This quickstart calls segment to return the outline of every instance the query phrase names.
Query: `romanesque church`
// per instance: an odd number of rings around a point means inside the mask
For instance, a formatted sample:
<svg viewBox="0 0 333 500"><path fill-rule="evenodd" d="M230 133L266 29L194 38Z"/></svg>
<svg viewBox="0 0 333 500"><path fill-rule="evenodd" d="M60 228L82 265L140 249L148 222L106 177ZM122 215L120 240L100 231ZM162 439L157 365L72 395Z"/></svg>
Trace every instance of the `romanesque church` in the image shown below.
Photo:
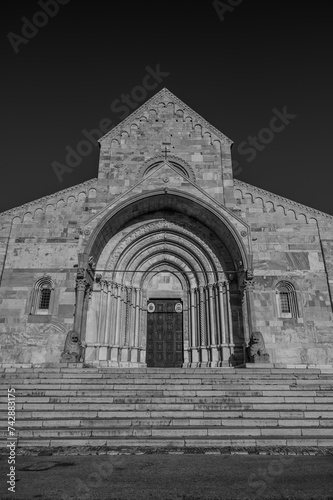
<svg viewBox="0 0 333 500"><path fill-rule="evenodd" d="M333 361L333 217L329 215L233 178L231 150L232 141L165 88L100 139L100 158L97 178L1 213L0 296L0 362L51 366L62 361L83 362L89 366L129 368L134 367L170 368L175 367L235 367L258 362L275 366L330 366Z"/></svg>

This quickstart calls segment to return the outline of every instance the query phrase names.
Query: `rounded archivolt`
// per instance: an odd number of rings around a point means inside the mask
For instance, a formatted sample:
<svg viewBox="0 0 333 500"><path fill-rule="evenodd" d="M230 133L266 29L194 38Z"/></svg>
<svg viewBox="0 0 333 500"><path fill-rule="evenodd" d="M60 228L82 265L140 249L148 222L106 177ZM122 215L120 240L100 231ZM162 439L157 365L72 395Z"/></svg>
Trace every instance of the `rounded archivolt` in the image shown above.
<svg viewBox="0 0 333 500"><path fill-rule="evenodd" d="M204 242L212 242L220 249L229 270L240 265L243 269L248 269L248 251L237 230L227 217L216 212L214 208L210 207L202 200L188 193L184 194L171 189L166 192L159 189L144 195L138 195L126 201L118 207L105 215L91 232L90 236L83 242L85 246L80 263L81 267L86 265L90 256L98 263L101 254L107 243L112 238L116 236L120 241L123 236L123 229L143 217L147 220L152 220L156 218L153 214L170 214L179 221L185 218L190 222L190 226L196 235L199 227L204 229Z"/></svg>
<svg viewBox="0 0 333 500"><path fill-rule="evenodd" d="M244 262L240 249L227 224L216 221L213 212L205 211L203 206L183 197L167 194L150 196L137 201L110 217L109 222L102 223L99 235L94 233L89 255L96 254L96 277L89 304L86 331L86 361L98 363L102 361L111 366L145 366L152 349L151 337L154 329L148 319L152 320L147 311L149 301L155 301L158 307L172 307L172 304L181 303L181 345L178 340L177 357L182 349L183 366L229 366L232 359L234 365L243 361L243 346L244 338L242 310L242 297L236 276Z"/></svg>
<svg viewBox="0 0 333 500"><path fill-rule="evenodd" d="M197 231L191 231L182 225L164 219L151 222L142 221L125 228L121 238L117 237L112 238L106 246L101 256L97 267L104 270L110 279L128 286L141 286L140 280L143 270L153 263L177 263L179 273L185 273L193 286L203 286L226 278L223 269L225 262L217 257L217 250L205 241L203 236L199 236Z"/></svg>
<svg viewBox="0 0 333 500"><path fill-rule="evenodd" d="M192 182L196 182L195 174L192 166L182 159L173 155L169 155L166 157L163 155L159 155L146 161L142 164L138 173L137 178L139 180L147 176L159 168L164 164L171 167L177 173L184 177L189 178Z"/></svg>

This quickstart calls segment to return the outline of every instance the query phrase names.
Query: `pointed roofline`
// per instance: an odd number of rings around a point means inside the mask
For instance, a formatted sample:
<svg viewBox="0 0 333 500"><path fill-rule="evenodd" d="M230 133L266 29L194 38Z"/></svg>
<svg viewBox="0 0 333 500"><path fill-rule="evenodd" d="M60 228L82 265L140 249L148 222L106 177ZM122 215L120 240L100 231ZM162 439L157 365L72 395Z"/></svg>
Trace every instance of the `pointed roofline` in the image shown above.
<svg viewBox="0 0 333 500"><path fill-rule="evenodd" d="M53 198L60 196L64 194L68 194L80 188L85 188L97 183L98 178L93 178L88 180L70 187L64 189L36 199L21 205L16 206L2 212L0 212L0 217L4 215L10 215L15 213L23 209L28 209L37 204L43 203L48 201L52 201Z"/></svg>
<svg viewBox="0 0 333 500"><path fill-rule="evenodd" d="M297 207L303 211L312 213L310 214L321 216L329 219L333 219L333 215L327 213L306 205L300 203L272 192L245 182L238 179L234 178L234 188L237 189L237 185L240 188L246 188L253 191L258 193L258 195L263 195L268 196L277 200L281 202L287 203L295 208Z"/></svg>
<svg viewBox="0 0 333 500"><path fill-rule="evenodd" d="M100 143L107 138L113 137L117 135L127 126L135 119L139 118L145 111L148 111L150 106L160 97L168 97L179 106L185 109L188 113L193 115L201 124L212 132L220 138L222 142L226 142L229 144L233 144L233 141L221 132L208 122L200 115L187 105L170 91L164 87L147 101L141 105L138 109L134 111L127 117L98 140L99 144Z"/></svg>

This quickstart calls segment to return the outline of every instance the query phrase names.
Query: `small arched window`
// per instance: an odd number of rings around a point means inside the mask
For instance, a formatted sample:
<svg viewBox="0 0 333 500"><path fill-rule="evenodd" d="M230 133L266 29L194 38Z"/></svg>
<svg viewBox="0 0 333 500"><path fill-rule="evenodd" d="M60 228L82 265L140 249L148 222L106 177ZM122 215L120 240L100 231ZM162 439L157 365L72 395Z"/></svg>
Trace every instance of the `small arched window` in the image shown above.
<svg viewBox="0 0 333 500"><path fill-rule="evenodd" d="M50 277L42 277L35 283L32 297L31 314L38 315L42 315L51 314L52 301L53 297L54 288L54 284Z"/></svg>
<svg viewBox="0 0 333 500"><path fill-rule="evenodd" d="M39 298L39 302L38 306L39 310L49 310L51 294L51 286L47 284L48 285L43 285L41 289L40 288Z"/></svg>
<svg viewBox="0 0 333 500"><path fill-rule="evenodd" d="M299 318L299 312L298 308L296 291L293 285L286 281L282 281L277 284L276 289L276 294L279 317Z"/></svg>

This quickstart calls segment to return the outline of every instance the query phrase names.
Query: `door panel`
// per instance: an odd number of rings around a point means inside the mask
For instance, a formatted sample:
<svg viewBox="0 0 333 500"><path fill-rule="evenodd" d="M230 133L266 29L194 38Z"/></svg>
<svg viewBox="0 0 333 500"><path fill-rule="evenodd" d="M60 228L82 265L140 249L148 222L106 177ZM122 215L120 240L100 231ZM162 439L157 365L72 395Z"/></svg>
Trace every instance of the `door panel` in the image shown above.
<svg viewBox="0 0 333 500"><path fill-rule="evenodd" d="M153 299L148 302L155 304L155 311L151 313L148 312L147 327L147 366L152 367L178 367L182 366L183 360L183 312L175 312L175 305L181 301L178 299Z"/></svg>

